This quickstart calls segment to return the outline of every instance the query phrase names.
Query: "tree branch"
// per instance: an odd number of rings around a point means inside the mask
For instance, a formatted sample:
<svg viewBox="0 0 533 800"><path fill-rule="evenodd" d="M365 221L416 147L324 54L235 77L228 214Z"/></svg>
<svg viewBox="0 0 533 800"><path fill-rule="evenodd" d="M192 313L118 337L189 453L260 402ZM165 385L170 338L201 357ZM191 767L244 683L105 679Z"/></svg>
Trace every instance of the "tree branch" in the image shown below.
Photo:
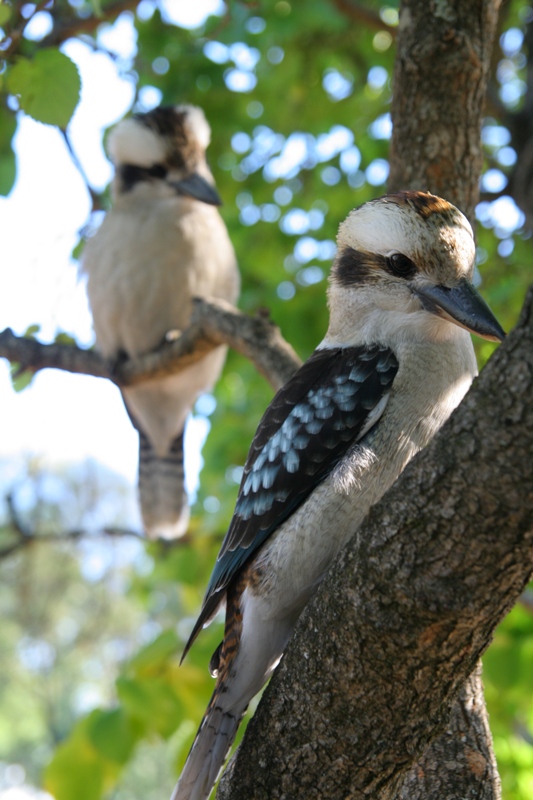
<svg viewBox="0 0 533 800"><path fill-rule="evenodd" d="M395 70L392 110L393 128L389 190L396 191L403 188L429 190L453 202L475 223L475 208L479 198L479 179L482 163L480 132L487 92L487 84L491 66L492 45L497 25L500 0L475 0L468 4L452 0L444 4L429 4L423 0L402 0ZM447 782L457 783L456 763L470 763L476 750L479 762L494 763L493 757L487 761L486 753L491 751L491 738L488 726L484 729L485 741L483 745L483 732L464 695L460 695L453 708L450 729L458 729L469 719L473 730L482 732L471 740L463 739L463 758L442 759L451 744L445 732L426 752L423 774L434 777L433 786L426 778L419 781L419 792L415 793L413 780L408 784L413 799L440 800ZM455 798L473 795L485 798L499 798L501 794L495 769L487 769L482 774L482 782L475 773L463 772L464 782ZM482 688L479 676L471 679L478 684L476 695L482 705Z"/></svg>
<svg viewBox="0 0 533 800"><path fill-rule="evenodd" d="M465 800L465 785L472 790L471 794L478 800L494 800L501 797L501 784L494 755L491 746L491 734L483 694L480 663L462 688L457 701L442 734L432 741L421 757L408 772L394 800Z"/></svg>
<svg viewBox="0 0 533 800"><path fill-rule="evenodd" d="M224 800L272 800L288 796L287 786L298 787L298 794L307 798L378 798L384 800L396 799L409 769L435 737L444 733L452 705L491 639L494 628L520 595L533 569L533 415L533 288L529 293L520 322L493 357L461 405L427 449L413 460L339 557L302 616L288 650L263 697L235 759L231 782L224 779L218 796ZM474 750L469 768L474 776L487 770ZM488 796L471 785L473 796ZM448 800L465 794L445 794Z"/></svg>
<svg viewBox="0 0 533 800"><path fill-rule="evenodd" d="M92 212L105 210L102 204L102 197L91 185L87 175L79 158L74 148L67 130L60 130L61 133L73 164L77 170L84 183L91 200L91 208Z"/></svg>
<svg viewBox="0 0 533 800"><path fill-rule="evenodd" d="M117 0L103 7L101 15L95 15L84 18L72 15L55 18L52 31L44 38L40 45L42 47L49 47L58 46L70 38L84 34L89 34L95 31L103 22L115 20L119 15L125 11L136 9L140 0Z"/></svg>
<svg viewBox="0 0 533 800"><path fill-rule="evenodd" d="M76 373L112 379L110 367L106 360L97 352L90 350L85 350L74 345L57 343L51 344L45 344L32 338L16 336L9 327L0 333L0 356L5 358L18 365L18 373L29 371L35 373L42 369L49 368L54 368Z"/></svg>
<svg viewBox="0 0 533 800"><path fill-rule="evenodd" d="M16 508L13 495L8 493L6 500L9 512L9 519L6 525L14 535L14 541L0 549L0 560L7 558L19 551L38 543L62 542L67 541L77 541L87 536L124 537L137 538L146 543L146 538L143 534L133 530L114 526L103 528L94 533L83 529L78 529L57 533L37 533L29 528L21 518ZM180 546L187 541L187 536L179 539Z"/></svg>
<svg viewBox="0 0 533 800"><path fill-rule="evenodd" d="M2 41L3 46L9 41L8 45L2 48L1 55L2 59L8 60L15 54L23 36L25 30L35 15L41 11L47 4L50 0L40 0L35 6L32 12L27 18L23 17L19 10L13 27L8 27L6 33L5 37Z"/></svg>
<svg viewBox="0 0 533 800"><path fill-rule="evenodd" d="M392 38L396 38L397 28L388 24L382 20L378 12L352 0L333 0L334 4L341 13L353 21L364 25L372 29L388 32Z"/></svg>
<svg viewBox="0 0 533 800"><path fill-rule="evenodd" d="M469 3L451 0L445 4L428 3L424 0L403 0L401 5L398 45L393 84L391 162L389 189L393 191L406 188L432 191L455 203L472 222L478 197L478 181L482 164L480 133L493 41L498 15L499 0L479 0Z"/></svg>
<svg viewBox="0 0 533 800"><path fill-rule="evenodd" d="M15 336L9 328L0 333L0 356L20 365L20 371L30 371L35 373L44 368L53 368L110 379L121 387L135 385L150 379L161 378L182 371L200 359L217 346L228 345L252 362L276 390L284 384L301 362L293 349L282 337L278 327L269 320L266 311L252 317L244 314L222 300L195 298L190 324L175 341L164 343L158 350L139 357L112 364L95 351L82 349L74 345L56 344L44 344L34 339Z"/></svg>

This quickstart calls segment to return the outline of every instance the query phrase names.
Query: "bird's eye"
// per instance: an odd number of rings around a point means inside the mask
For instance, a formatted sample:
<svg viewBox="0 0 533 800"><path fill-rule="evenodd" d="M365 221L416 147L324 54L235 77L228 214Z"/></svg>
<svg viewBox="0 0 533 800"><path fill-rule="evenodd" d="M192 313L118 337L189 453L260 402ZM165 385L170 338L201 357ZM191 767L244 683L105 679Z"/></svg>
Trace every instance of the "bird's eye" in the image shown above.
<svg viewBox="0 0 533 800"><path fill-rule="evenodd" d="M388 258L390 268L393 274L405 278L409 278L414 276L416 272L416 267L412 260L403 254L397 252L391 254Z"/></svg>

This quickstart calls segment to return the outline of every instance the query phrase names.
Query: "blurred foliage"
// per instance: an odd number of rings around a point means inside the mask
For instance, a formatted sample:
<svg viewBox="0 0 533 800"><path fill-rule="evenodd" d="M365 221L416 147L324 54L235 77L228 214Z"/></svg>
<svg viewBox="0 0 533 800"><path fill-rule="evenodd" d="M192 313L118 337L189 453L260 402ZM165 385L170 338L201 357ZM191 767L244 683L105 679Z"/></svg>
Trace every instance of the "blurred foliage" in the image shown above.
<svg viewBox="0 0 533 800"><path fill-rule="evenodd" d="M95 535L65 543L24 546L1 562L0 606L5 621L0 666L0 762L23 764L29 780L42 781L57 800L156 799L169 794L213 689L206 665L220 638L220 624L205 630L181 667L178 660L200 604L222 536L229 522L249 442L273 391L248 362L231 352L216 397L190 539L171 548L127 539L104 541ZM154 103L192 102L204 108L214 131L209 157L224 204L222 211L236 249L244 282L239 306L249 313L264 305L303 359L310 354L326 330L325 287L337 226L349 209L385 192L390 125L389 110L398 1L366 0L364 7L374 15L373 25L344 15L333 0L232 2L191 30L170 21L171 3L144 0L119 17L135 27L136 45L130 59L110 53L118 69L136 83L135 110L146 110ZM485 168L477 219L482 292L507 330L515 323L530 275L531 244L522 213L504 192L516 156L505 120L524 101L526 60L522 32L533 11L524 0L505 3L492 80L496 103L484 125ZM11 144L20 110L65 129L79 97L79 81L74 63L45 36L30 35L32 18L40 14L56 22L49 35L78 26L86 46L109 53L102 36L112 25L105 16L116 0L94 2L55 0L48 4L5 2L0 6L0 25L4 31L0 77L0 192L8 194L15 179L15 160ZM533 616L520 606L503 622L485 659L485 684L506 800L533 799ZM28 526L38 535L86 526L95 532L104 524L126 524L130 514L122 498L123 489L111 475L43 472L39 464L14 472L12 465L4 470L3 490L12 489ZM0 550L17 542L20 534L7 523L0 530ZM495 345L475 341L481 365L490 355Z"/></svg>

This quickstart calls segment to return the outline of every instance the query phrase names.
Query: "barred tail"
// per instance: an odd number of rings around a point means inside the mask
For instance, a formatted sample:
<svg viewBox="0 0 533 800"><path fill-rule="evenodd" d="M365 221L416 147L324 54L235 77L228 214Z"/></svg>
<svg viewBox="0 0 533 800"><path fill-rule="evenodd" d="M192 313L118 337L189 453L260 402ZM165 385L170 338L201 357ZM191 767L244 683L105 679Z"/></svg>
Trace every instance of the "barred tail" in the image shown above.
<svg viewBox="0 0 533 800"><path fill-rule="evenodd" d="M241 720L246 710L246 706L241 710L232 708L231 712L225 711L218 704L220 689L216 689L199 729L178 782L172 794L171 800L207 800L216 781L234 739Z"/></svg>
<svg viewBox="0 0 533 800"><path fill-rule="evenodd" d="M158 456L144 432L138 428L139 436L139 461L138 484L142 518L147 535L151 538L178 538L186 532L189 520L189 510L184 486L183 443L183 431L174 439L167 455L163 457Z"/></svg>

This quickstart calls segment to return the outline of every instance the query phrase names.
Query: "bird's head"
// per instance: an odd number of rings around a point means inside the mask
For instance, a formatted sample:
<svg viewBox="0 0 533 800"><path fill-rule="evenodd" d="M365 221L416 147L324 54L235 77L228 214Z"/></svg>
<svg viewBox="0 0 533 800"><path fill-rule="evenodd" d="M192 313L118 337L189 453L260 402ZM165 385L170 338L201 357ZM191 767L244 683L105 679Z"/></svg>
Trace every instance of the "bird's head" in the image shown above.
<svg viewBox="0 0 533 800"><path fill-rule="evenodd" d="M210 141L210 127L201 109L191 105L161 106L143 114L137 114L119 123L110 136L108 149L116 170L114 189L116 196L129 193L139 185L150 186L163 195L181 195L213 205L221 205L221 200L215 188L212 176L206 161L205 153Z"/></svg>
<svg viewBox="0 0 533 800"><path fill-rule="evenodd" d="M330 319L329 338L347 342L355 336L358 340L378 341L384 337L441 340L452 337L458 326L489 340L501 341L505 334L491 311L472 284L475 258L475 248L471 226L465 216L455 207L443 199L427 193L410 191L385 196L367 203L352 212L340 226L337 240L338 248L331 274L329 291Z"/></svg>

